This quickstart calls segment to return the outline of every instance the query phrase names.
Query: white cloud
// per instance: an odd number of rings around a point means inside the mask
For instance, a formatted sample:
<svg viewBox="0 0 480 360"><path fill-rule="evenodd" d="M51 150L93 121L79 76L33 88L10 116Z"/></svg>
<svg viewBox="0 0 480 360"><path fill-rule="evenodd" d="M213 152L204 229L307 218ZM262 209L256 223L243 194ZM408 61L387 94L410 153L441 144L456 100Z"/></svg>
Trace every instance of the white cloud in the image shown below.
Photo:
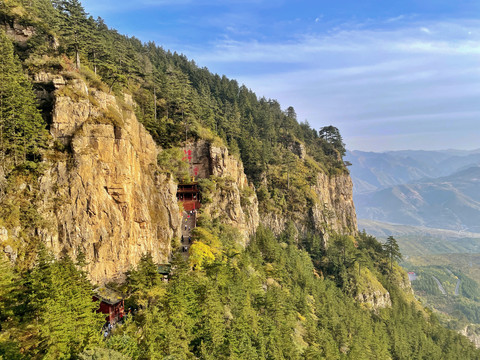
<svg viewBox="0 0 480 360"><path fill-rule="evenodd" d="M392 23L400 21L405 19L407 17L404 15L400 15L395 17L389 18L384 22L388 23Z"/></svg>
<svg viewBox="0 0 480 360"><path fill-rule="evenodd" d="M451 25L444 23L432 24L431 28L438 28L433 31L423 27L420 34L415 27L392 30L378 31L370 30L348 30L338 31L333 34L309 35L299 36L296 41L266 43L255 40L247 41L228 40L215 44L214 48L204 52L200 51L195 53L196 58L207 63L244 62L257 62L280 63L291 62L308 63L313 61L315 56L329 54L346 55L354 53L371 53L375 55L417 53L453 54L480 53L480 36L466 36L462 38L462 34L473 35L475 30L480 30L480 22L467 26Z"/></svg>
<svg viewBox="0 0 480 360"><path fill-rule="evenodd" d="M480 66L478 59L480 52L480 21L453 21L447 22L415 23L394 29L384 30L341 29L331 34L312 34L300 36L294 41L265 43L258 41L243 42L230 40L218 43L211 48L189 54L198 63L237 79L262 96L278 99L283 107L294 106L300 120L306 119L315 127L333 124L339 127L349 148L380 150L395 148L438 148L438 140L450 142L443 143L443 147L478 147L478 140L471 133L478 133L478 125L480 118ZM390 140L386 142L378 141L378 148L373 147L372 138L380 136L383 132Z"/></svg>
<svg viewBox="0 0 480 360"><path fill-rule="evenodd" d="M428 28L424 27L421 27L420 30L421 31L427 34L430 34L431 32Z"/></svg>

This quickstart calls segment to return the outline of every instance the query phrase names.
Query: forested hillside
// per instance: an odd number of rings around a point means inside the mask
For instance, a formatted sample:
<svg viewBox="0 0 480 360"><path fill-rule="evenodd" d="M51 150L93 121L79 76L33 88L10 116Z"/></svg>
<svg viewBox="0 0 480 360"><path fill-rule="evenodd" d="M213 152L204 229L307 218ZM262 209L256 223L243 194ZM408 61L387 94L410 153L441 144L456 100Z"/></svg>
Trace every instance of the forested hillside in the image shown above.
<svg viewBox="0 0 480 360"><path fill-rule="evenodd" d="M0 2L0 227L0 359L432 359L478 359L480 354L466 338L440 326L437 318L414 300L406 275L395 262L401 258L395 238L382 246L374 237L348 228L343 232L333 230L334 213L318 202L318 193L325 194L337 189L336 203L347 203L346 192L336 188L329 180L349 174L342 160L345 150L340 133L331 125L317 130L297 121L293 107L283 110L277 101L258 97L245 86L201 68L183 56L117 33L100 20L87 15L78 0L43 0L11 1ZM200 213L194 233L196 251L187 258L174 243L169 281L165 283L150 253L145 252L136 266L127 270L120 281L108 284L124 295L128 316L111 331L102 332L105 317L93 311L99 306L92 299L94 284L90 284L85 253L73 248L73 233L64 234L65 247L53 257L54 237L45 236L53 222L41 210L53 212L67 202L86 203L88 222L99 212L80 192L70 201L59 185L52 189L51 210L39 206L46 172L75 169L82 158L71 156L81 146L66 139L54 136L53 119L60 98L76 110L75 104L88 104L87 126L73 130L87 138L96 131L112 131L115 148L131 134L124 121L133 111L162 150L150 177L166 188L192 175L183 170L181 146L198 139L225 146L243 162L246 175L255 187L245 187L240 200L247 203L255 191L262 216L276 214L278 219L289 219L275 233L261 224L246 246L241 242L238 228ZM220 187L228 188L233 181L212 177L201 182L205 195ZM122 183L102 190L121 204L125 204ZM95 146L81 148L87 162L99 156L102 143L95 138ZM322 209L323 233L308 222L315 206ZM105 236L92 245L96 257L102 242L122 241ZM133 220L145 228L147 214ZM327 182L318 184L319 173ZM134 98L130 105L124 94ZM128 209L122 208L124 219Z"/></svg>

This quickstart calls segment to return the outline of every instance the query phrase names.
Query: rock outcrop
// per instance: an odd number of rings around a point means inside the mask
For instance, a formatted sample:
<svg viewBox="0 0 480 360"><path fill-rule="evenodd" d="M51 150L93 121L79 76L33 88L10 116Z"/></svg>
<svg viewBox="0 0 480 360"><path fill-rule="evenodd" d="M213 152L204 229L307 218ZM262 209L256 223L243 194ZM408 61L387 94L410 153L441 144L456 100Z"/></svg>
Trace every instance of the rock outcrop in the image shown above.
<svg viewBox="0 0 480 360"><path fill-rule="evenodd" d="M474 344L476 348L480 348L480 327L476 324L470 324L466 326L465 327L465 328L459 331L460 334L466 337Z"/></svg>
<svg viewBox="0 0 480 360"><path fill-rule="evenodd" d="M352 191L353 187L352 181L349 175L345 174L329 176L323 173L319 173L313 189L318 198L318 202L312 207L312 223L315 229L318 233L322 234L324 245L327 245L330 232L332 231L338 234L353 235L357 234L357 223Z"/></svg>
<svg viewBox="0 0 480 360"><path fill-rule="evenodd" d="M377 279L376 277L372 276L371 272L367 269L363 269L362 277L357 281L360 282L356 285L361 288L357 290L357 294L355 299L366 307L375 311L381 308L391 307L392 303L391 302L390 294Z"/></svg>
<svg viewBox="0 0 480 360"><path fill-rule="evenodd" d="M304 221L296 221L296 226L300 233L305 233L310 229L321 235L325 246L327 245L329 237L332 232L345 235L353 235L357 234L357 222L355 209L352 192L353 185L349 174L332 175L330 176L324 173L318 173L315 184L312 188L315 197L314 205L309 209L305 209L305 213L297 217ZM263 224L273 230L275 234L280 234L284 229L286 223L289 219L282 215L273 213L261 214L261 220Z"/></svg>
<svg viewBox="0 0 480 360"><path fill-rule="evenodd" d="M27 41L33 36L35 35L35 27L33 26L22 25L15 19L9 19L9 21L3 21L2 27L7 35L18 44L21 46L25 46Z"/></svg>
<svg viewBox="0 0 480 360"><path fill-rule="evenodd" d="M366 305L370 308L374 310L381 308L391 307L392 303L391 302L390 295L388 291L379 291L375 291L359 294L356 298L357 301Z"/></svg>
<svg viewBox="0 0 480 360"><path fill-rule="evenodd" d="M180 220L176 196L176 185L169 175L160 172L157 163L158 150L152 138L137 120L131 108L132 104L131 98L126 97L125 102L118 102L114 96L94 89L89 89L82 80L65 81L62 77L45 75L36 80L50 81L57 88L50 131L53 137L71 150L60 154L40 180L41 191L43 198L43 208L39 210L52 225L51 229L42 231L43 240L56 255L68 254L74 257L81 251L86 255L87 271L92 281L100 283L122 278L124 272L137 264L143 254L150 252L155 262L167 262L171 249L172 239L178 237ZM73 91L76 96L64 96ZM63 90L68 85L69 92Z"/></svg>
<svg viewBox="0 0 480 360"><path fill-rule="evenodd" d="M187 149L191 151L191 164L193 172L200 178L208 178L215 182L215 190L210 194L211 202L203 205L203 212L215 219L219 218L224 223L231 225L239 230L243 236L245 245L250 235L254 234L259 223L258 202L253 185L248 182L242 163L233 156L229 154L228 149L224 146L218 146L204 140L200 140L188 145Z"/></svg>

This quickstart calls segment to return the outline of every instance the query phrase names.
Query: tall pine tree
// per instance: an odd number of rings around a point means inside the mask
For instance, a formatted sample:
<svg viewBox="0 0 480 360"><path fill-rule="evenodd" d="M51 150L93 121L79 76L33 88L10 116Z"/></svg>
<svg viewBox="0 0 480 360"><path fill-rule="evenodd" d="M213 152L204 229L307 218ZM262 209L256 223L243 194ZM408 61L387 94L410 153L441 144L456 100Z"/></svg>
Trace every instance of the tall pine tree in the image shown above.
<svg viewBox="0 0 480 360"><path fill-rule="evenodd" d="M30 83L23 72L19 62L14 54L13 45L2 30L0 28L0 163L8 172L8 167L19 165L27 160L39 161L39 148L46 145L47 135L44 122L37 107L34 93Z"/></svg>
<svg viewBox="0 0 480 360"><path fill-rule="evenodd" d="M75 56L76 67L78 71L81 65L80 60L80 54L87 45L89 38L89 33L92 29L87 20L87 14L79 0L61 0L59 1L55 1L56 8L60 11L61 17L61 23L60 32L65 43L66 50L69 52L73 52Z"/></svg>

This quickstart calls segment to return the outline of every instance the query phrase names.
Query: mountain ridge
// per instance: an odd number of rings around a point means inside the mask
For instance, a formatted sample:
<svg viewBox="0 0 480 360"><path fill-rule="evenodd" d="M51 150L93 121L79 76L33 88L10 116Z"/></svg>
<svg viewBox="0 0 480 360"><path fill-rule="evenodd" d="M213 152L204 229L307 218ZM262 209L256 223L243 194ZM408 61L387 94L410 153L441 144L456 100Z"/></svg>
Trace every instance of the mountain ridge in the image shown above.
<svg viewBox="0 0 480 360"><path fill-rule="evenodd" d="M352 164L350 170L354 186L354 200L357 206L357 212L360 218L410 225L421 225L436 228L477 231L476 223L480 217L479 209L478 184L477 180L480 161L479 149L470 151L456 150L432 151L424 151L410 150L381 153L355 152L347 152L347 157ZM387 171L390 177L383 176Z"/></svg>
<svg viewBox="0 0 480 360"><path fill-rule="evenodd" d="M349 175L342 158L346 151L338 129L330 125L317 130L297 121L293 107L283 110L275 100L260 98L234 80L214 75L180 55L117 33L98 19L89 18L78 0L8 0L0 9L0 21L4 27L14 27L15 33L29 26L34 28L14 45L0 28L0 94L7 94L6 101L0 101L0 117L8 105L16 110L12 117L1 118L9 131L0 133L3 143L13 144L2 155L1 193L0 266L0 352L1 358L64 359L244 359L437 358L478 358L478 352L467 339L444 328L413 296L408 277L395 260L401 258L394 238L385 247L369 234L358 233ZM99 313L92 281L107 284L117 295L115 327L105 326L105 315ZM189 217L175 197L177 184L186 185L197 207L188 241L179 238L180 219ZM41 101L40 108L23 108L7 79L16 79L33 105L35 94ZM48 128L43 145L11 119ZM159 261L171 263L159 273ZM186 200L186 191L178 200Z"/></svg>

